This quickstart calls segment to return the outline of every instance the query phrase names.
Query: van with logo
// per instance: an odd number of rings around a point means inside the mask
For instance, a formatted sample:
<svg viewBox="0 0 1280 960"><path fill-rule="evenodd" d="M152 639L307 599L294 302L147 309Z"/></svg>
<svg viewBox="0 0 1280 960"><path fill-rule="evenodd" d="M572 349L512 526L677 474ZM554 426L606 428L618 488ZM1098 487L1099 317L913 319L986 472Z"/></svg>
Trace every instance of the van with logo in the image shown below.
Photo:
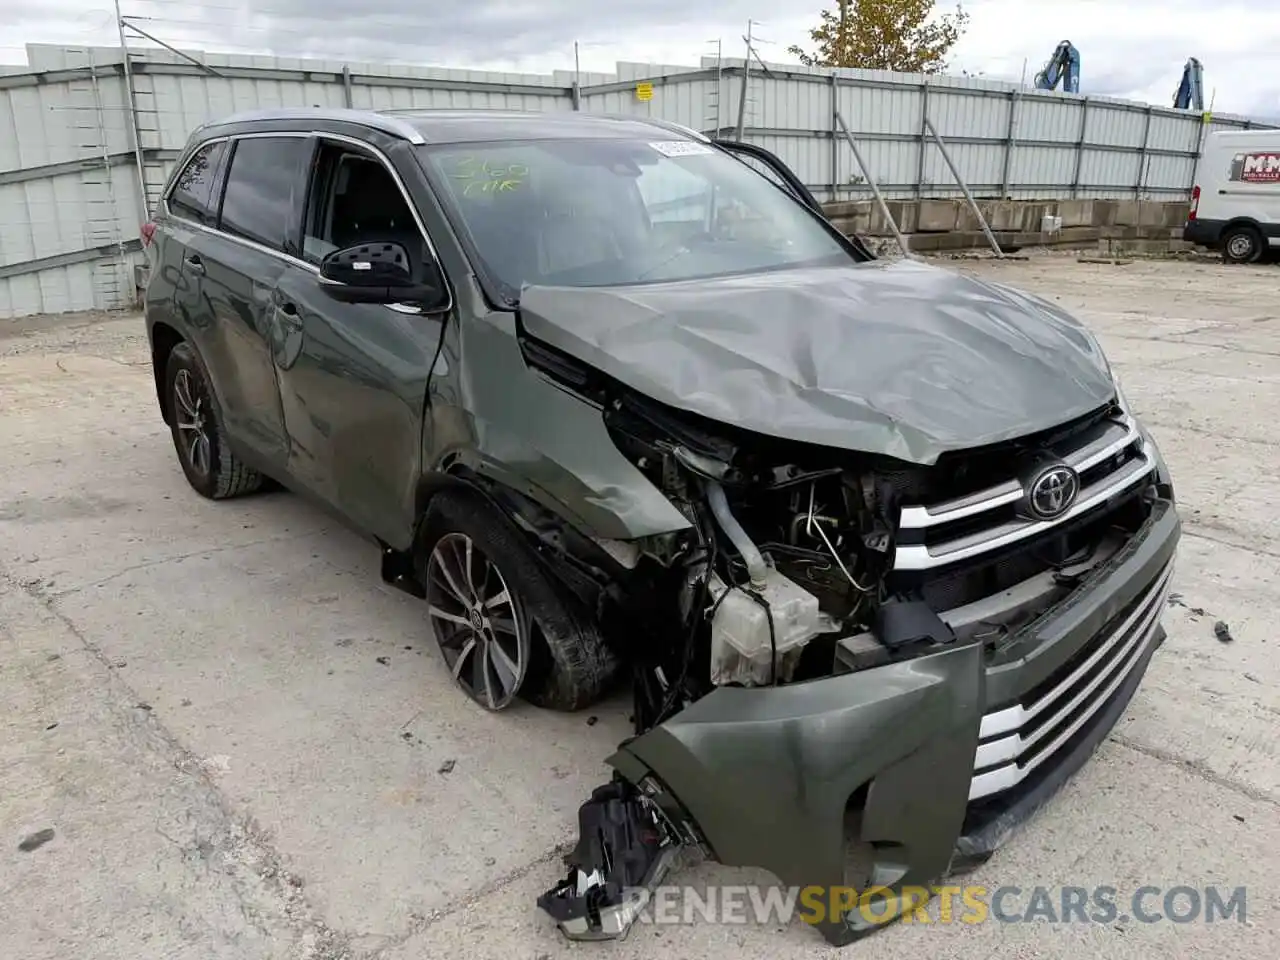
<svg viewBox="0 0 1280 960"><path fill-rule="evenodd" d="M1182 234L1185 240L1221 251L1225 260L1232 263L1255 263L1269 253L1280 250L1280 129L1214 131L1207 136L1197 168L1189 215Z"/></svg>

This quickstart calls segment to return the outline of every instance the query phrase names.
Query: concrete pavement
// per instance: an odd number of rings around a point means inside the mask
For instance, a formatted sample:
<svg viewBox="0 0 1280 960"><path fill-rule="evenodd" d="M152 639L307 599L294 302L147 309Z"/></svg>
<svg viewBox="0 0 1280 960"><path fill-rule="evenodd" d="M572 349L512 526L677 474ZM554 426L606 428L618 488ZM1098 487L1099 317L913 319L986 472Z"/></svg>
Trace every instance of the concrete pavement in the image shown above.
<svg viewBox="0 0 1280 960"><path fill-rule="evenodd" d="M139 318L59 318L0 325L0 903L0 956L19 958L198 958L641 957L913 957L1212 956L1215 960L1276 955L1276 896L1267 881L1280 850L1280 649L1272 624L1280 605L1280 456L1271 449L1280 421L1280 322L1275 269L1172 262L1105 266L1052 255L1019 262L957 261L957 268L1028 288L1075 310L1099 332L1131 400L1156 435L1175 474L1186 530L1163 647L1123 721L1088 766L971 881L985 885L1248 886L1247 923L901 925L843 951L830 951L811 929L706 924L637 930L621 945L567 945L532 901L560 875L559 853L575 836L576 807L607 774L603 759L628 731L626 702L567 717L519 705L501 715L485 714L453 688L434 649L418 602L379 583L377 550L298 497L281 491L213 505L188 490L157 410ZM759 875L701 864L673 879L682 883L742 883ZM18 842L47 827L54 839L25 853ZM1217 619L1228 621L1235 642L1214 639Z"/></svg>

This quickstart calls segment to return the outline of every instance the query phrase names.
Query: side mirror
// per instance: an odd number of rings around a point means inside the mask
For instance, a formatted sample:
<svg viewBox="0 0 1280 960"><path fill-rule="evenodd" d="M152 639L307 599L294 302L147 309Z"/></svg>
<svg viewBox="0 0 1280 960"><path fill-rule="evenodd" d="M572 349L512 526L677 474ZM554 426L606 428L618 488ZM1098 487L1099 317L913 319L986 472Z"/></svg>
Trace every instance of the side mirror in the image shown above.
<svg viewBox="0 0 1280 960"><path fill-rule="evenodd" d="M444 277L434 260L414 264L405 245L392 241L375 241L338 249L324 257L320 265L320 284L325 293L339 302L380 304L411 303L428 310L441 308L447 302L448 296Z"/></svg>

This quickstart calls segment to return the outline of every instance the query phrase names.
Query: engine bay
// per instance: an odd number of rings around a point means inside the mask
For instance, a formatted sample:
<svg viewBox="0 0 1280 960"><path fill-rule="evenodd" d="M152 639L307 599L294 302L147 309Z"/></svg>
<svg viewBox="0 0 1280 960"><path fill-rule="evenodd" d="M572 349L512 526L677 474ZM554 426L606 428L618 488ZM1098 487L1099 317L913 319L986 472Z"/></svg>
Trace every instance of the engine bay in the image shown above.
<svg viewBox="0 0 1280 960"><path fill-rule="evenodd" d="M1111 504L1098 516L1068 525L1022 550L924 573L894 569L902 505L973 494L1009 477L1010 459L1023 454L1016 446L965 454L926 468L885 457L769 437L728 426L644 397L540 342L524 340L525 357L548 377L599 408L615 447L690 521L688 530L627 543L575 539L557 517L543 513L540 535L545 543L554 540L562 578L591 584L588 592L605 637L632 671L635 734L645 733L719 686L752 687L799 683L910 658L965 637L995 644L1068 594L1089 569L1106 560L1142 521L1143 507ZM1028 439L1035 445L1055 442L1053 433Z"/></svg>
<svg viewBox="0 0 1280 960"><path fill-rule="evenodd" d="M802 682L909 658L962 636L997 642L1065 596L1078 579L1117 550L1130 530L1142 521L1140 508L1071 526L1021 556L922 576L894 570L895 531L903 500L938 495L938 471L844 451L734 435L626 393L605 404L605 420L618 446L693 524L690 537L645 552L635 568L661 569L648 585L633 584L641 610L668 610L665 630L641 616L626 618L650 631L648 644L636 639L627 652L636 674L636 733L642 733L718 686L761 686ZM991 467L980 459L956 465L946 476L947 492L976 490L991 482ZM680 643L655 647L652 637L679 636Z"/></svg>

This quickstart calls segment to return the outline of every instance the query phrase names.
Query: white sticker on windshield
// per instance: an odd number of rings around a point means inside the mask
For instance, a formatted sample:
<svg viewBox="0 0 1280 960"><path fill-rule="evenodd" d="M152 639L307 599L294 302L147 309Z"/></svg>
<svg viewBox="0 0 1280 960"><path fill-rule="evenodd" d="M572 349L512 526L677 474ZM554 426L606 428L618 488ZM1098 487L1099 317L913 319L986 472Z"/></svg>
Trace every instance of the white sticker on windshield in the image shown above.
<svg viewBox="0 0 1280 960"><path fill-rule="evenodd" d="M664 156L671 158L700 155L705 155L714 153L713 147L691 140L679 140L677 141L669 141L651 142L649 145Z"/></svg>

